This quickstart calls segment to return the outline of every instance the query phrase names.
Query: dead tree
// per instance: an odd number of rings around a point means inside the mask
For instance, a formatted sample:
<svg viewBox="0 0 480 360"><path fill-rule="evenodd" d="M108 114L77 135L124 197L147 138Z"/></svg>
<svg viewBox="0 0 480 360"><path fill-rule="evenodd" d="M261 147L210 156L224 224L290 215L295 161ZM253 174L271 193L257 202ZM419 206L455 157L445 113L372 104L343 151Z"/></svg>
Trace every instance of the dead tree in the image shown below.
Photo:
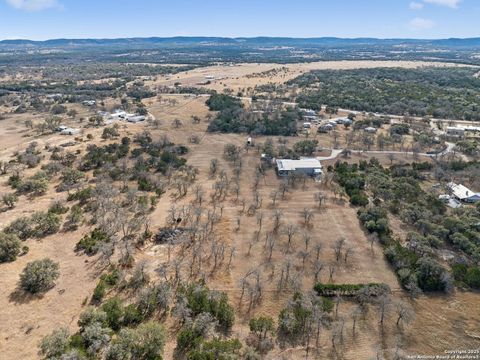
<svg viewBox="0 0 480 360"><path fill-rule="evenodd" d="M274 222L273 225L273 231L274 233L278 233L279 230L281 225L281 222L283 215L282 211L278 210L275 210L273 217Z"/></svg>
<svg viewBox="0 0 480 360"><path fill-rule="evenodd" d="M296 226L292 224L288 224L285 228L285 233L287 236L287 244L286 253L289 253L290 251L291 243L295 234L297 233L297 228Z"/></svg>
<svg viewBox="0 0 480 360"><path fill-rule="evenodd" d="M333 246L333 249L335 254L335 258L337 262L338 262L341 256L343 248L345 244L345 237L344 239L343 237L337 240L336 240Z"/></svg>
<svg viewBox="0 0 480 360"><path fill-rule="evenodd" d="M314 282L317 283L319 282L321 271L323 270L324 266L324 265L321 261L317 260L316 260L314 264L314 269L313 267L314 275Z"/></svg>
<svg viewBox="0 0 480 360"><path fill-rule="evenodd" d="M347 247L344 253L344 262L347 263L348 258L352 256L351 255L355 252L354 251L353 247Z"/></svg>
<svg viewBox="0 0 480 360"><path fill-rule="evenodd" d="M310 226L310 224L314 216L314 215L311 209L304 208L301 213L301 214L303 221L303 222L306 227Z"/></svg>
<svg viewBox="0 0 480 360"><path fill-rule="evenodd" d="M276 201L278 197L279 193L279 191L278 190L274 190L270 193L270 197L272 201L272 206L275 207L276 205Z"/></svg>
<svg viewBox="0 0 480 360"><path fill-rule="evenodd" d="M395 308L397 317L396 326L398 327L403 323L407 324L411 322L412 321L414 317L414 313L411 307L404 302L402 301L397 301L395 304Z"/></svg>

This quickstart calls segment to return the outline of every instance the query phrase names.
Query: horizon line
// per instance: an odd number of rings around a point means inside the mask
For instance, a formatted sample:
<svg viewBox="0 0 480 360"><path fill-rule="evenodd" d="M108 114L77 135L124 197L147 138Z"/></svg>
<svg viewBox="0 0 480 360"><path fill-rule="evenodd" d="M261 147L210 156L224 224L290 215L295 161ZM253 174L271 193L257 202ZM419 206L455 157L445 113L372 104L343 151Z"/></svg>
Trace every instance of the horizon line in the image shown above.
<svg viewBox="0 0 480 360"><path fill-rule="evenodd" d="M273 36L267 35L245 36L219 36L197 35L177 35L173 36L137 36L115 37L70 37L49 38L40 40L35 40L27 38L6 38L0 39L0 42L13 41L44 42L63 40L69 40L73 41L84 40L115 40L144 39L173 39L180 38L187 39L192 38L229 39L233 40L244 39L256 39L260 38L273 39L310 40L321 39L357 40L367 39L376 40L382 40L386 41L391 40L407 40L428 41L451 40L463 40L480 39L480 35L472 37L450 37L428 38L402 37L393 37L385 38L368 36L352 37L324 36L297 37L291 36Z"/></svg>

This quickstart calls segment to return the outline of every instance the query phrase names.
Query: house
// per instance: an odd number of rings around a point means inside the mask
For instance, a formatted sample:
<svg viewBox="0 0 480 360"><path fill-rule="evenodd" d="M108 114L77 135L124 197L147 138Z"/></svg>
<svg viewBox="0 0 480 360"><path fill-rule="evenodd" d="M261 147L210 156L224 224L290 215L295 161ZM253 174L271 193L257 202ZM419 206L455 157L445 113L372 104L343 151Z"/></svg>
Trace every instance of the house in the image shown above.
<svg viewBox="0 0 480 360"><path fill-rule="evenodd" d="M96 105L96 101L94 100L88 100L84 101L81 103L85 106L92 106Z"/></svg>
<svg viewBox="0 0 480 360"><path fill-rule="evenodd" d="M79 133L81 131L78 129L71 128L67 128L63 130L59 133L62 135L74 135Z"/></svg>
<svg viewBox="0 0 480 360"><path fill-rule="evenodd" d="M63 125L58 126L55 130L57 132L61 132L67 129L68 129L68 127Z"/></svg>
<svg viewBox="0 0 480 360"><path fill-rule="evenodd" d="M468 188L461 184L457 184L453 182L451 182L447 184L448 191L449 190L450 191L453 197L462 202L472 203L475 202L480 201L480 194L472 191Z"/></svg>
<svg viewBox="0 0 480 360"><path fill-rule="evenodd" d="M317 116L313 115L314 116L310 115L304 115L303 118L303 120L307 122L311 122L318 121Z"/></svg>
<svg viewBox="0 0 480 360"><path fill-rule="evenodd" d="M368 133L375 133L377 132L377 128L371 127L368 127L364 128L364 131Z"/></svg>
<svg viewBox="0 0 480 360"><path fill-rule="evenodd" d="M330 124L323 124L325 125L321 125L317 130L318 133L327 133L332 130L333 130L333 126Z"/></svg>
<svg viewBox="0 0 480 360"><path fill-rule="evenodd" d="M316 111L311 109L300 109L300 110L304 116L310 116L315 117L316 115Z"/></svg>
<svg viewBox="0 0 480 360"><path fill-rule="evenodd" d="M346 123L350 125L352 124L350 123L352 123L350 119L341 117L342 118L338 118L330 119L331 122L335 122L337 124L341 125Z"/></svg>
<svg viewBox="0 0 480 360"><path fill-rule="evenodd" d="M314 158L303 158L299 160L285 159L276 159L276 168L278 176L282 177L287 176L291 173L300 173L305 174L309 176L315 177L319 177L323 174L322 167L320 161Z"/></svg>
<svg viewBox="0 0 480 360"><path fill-rule="evenodd" d="M461 127L447 127L446 134L448 136L456 137L461 138L465 137L465 128Z"/></svg>
<svg viewBox="0 0 480 360"><path fill-rule="evenodd" d="M129 122L133 123L142 122L146 120L146 117L142 115L134 115L132 116L127 116L126 119Z"/></svg>

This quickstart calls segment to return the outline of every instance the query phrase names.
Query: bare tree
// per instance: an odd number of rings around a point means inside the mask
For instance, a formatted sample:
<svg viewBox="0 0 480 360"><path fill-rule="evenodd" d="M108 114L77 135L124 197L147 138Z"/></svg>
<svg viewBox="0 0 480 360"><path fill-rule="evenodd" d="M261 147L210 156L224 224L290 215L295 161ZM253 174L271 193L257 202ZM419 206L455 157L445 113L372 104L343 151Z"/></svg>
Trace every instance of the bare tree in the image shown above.
<svg viewBox="0 0 480 360"><path fill-rule="evenodd" d="M380 323L383 328L385 317L388 313L390 311L392 302L391 301L390 297L387 295L382 295L377 299L378 311L379 309Z"/></svg>
<svg viewBox="0 0 480 360"><path fill-rule="evenodd" d="M276 201L278 197L279 193L279 191L278 190L274 190L270 193L270 197L272 200L272 206L275 207L276 205Z"/></svg>
<svg viewBox="0 0 480 360"><path fill-rule="evenodd" d="M314 216L313 211L310 209L304 208L301 213L302 218L305 226L310 226L310 224Z"/></svg>
<svg viewBox="0 0 480 360"><path fill-rule="evenodd" d="M345 244L345 237L344 239L343 237L337 240L336 240L333 246L334 254L335 252L335 258L337 262L338 262L341 256L343 248Z"/></svg>
<svg viewBox="0 0 480 360"><path fill-rule="evenodd" d="M288 193L290 189L290 186L288 182L284 180L284 181L281 182L279 186L279 192L281 193L282 199L283 200L285 199L286 193Z"/></svg>
<svg viewBox="0 0 480 360"><path fill-rule="evenodd" d="M296 226L292 224L288 224L285 228L285 233L287 236L287 244L286 253L289 253L290 251L291 243L293 239L293 238L297 232L297 230L298 230Z"/></svg>
<svg viewBox="0 0 480 360"><path fill-rule="evenodd" d="M210 172L210 176L213 177L217 174L218 170L219 163L218 159L214 158L215 159L211 159L210 163L210 167L209 172Z"/></svg>
<svg viewBox="0 0 480 360"><path fill-rule="evenodd" d="M280 228L283 215L282 211L278 210L275 210L273 216L274 223L273 224L273 232L277 233Z"/></svg>
<svg viewBox="0 0 480 360"><path fill-rule="evenodd" d="M356 324L363 312L362 308L358 305L351 311L352 323L352 331L354 336L355 336L356 330Z"/></svg>
<svg viewBox="0 0 480 360"><path fill-rule="evenodd" d="M321 192L317 192L315 193L314 194L314 199L316 202L319 209L325 204L326 200L326 195Z"/></svg>
<svg viewBox="0 0 480 360"><path fill-rule="evenodd" d="M345 249L344 256L344 262L347 263L348 259L354 252L354 251L353 247L348 247Z"/></svg>
<svg viewBox="0 0 480 360"><path fill-rule="evenodd" d="M309 234L305 232L303 232L302 237L305 247L305 251L308 251L309 243L310 245L311 238Z"/></svg>
<svg viewBox="0 0 480 360"><path fill-rule="evenodd" d="M397 316L397 319L396 324L398 328L402 322L406 324L410 323L413 319L414 317L414 313L411 307L404 302L400 300L396 302L395 303L395 308Z"/></svg>
<svg viewBox="0 0 480 360"><path fill-rule="evenodd" d="M314 282L317 283L319 282L320 278L321 271L323 270L324 266L324 265L320 260L316 260L318 261L315 261L313 270L314 272Z"/></svg>
<svg viewBox="0 0 480 360"><path fill-rule="evenodd" d="M329 274L329 281L332 282L333 282L333 277L336 270L336 266L335 264L331 264L328 266Z"/></svg>

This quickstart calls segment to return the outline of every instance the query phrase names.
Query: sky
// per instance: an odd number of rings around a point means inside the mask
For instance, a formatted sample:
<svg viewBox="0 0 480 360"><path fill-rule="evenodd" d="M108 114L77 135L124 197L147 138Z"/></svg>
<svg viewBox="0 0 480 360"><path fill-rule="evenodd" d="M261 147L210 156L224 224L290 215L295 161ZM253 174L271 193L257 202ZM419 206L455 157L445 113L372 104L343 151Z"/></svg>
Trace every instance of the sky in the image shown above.
<svg viewBox="0 0 480 360"><path fill-rule="evenodd" d="M43 40L57 38L97 38L195 36L253 37L259 36L312 37L334 36L339 37L415 38L480 37L480 0L0 0L0 39L20 39Z"/></svg>

